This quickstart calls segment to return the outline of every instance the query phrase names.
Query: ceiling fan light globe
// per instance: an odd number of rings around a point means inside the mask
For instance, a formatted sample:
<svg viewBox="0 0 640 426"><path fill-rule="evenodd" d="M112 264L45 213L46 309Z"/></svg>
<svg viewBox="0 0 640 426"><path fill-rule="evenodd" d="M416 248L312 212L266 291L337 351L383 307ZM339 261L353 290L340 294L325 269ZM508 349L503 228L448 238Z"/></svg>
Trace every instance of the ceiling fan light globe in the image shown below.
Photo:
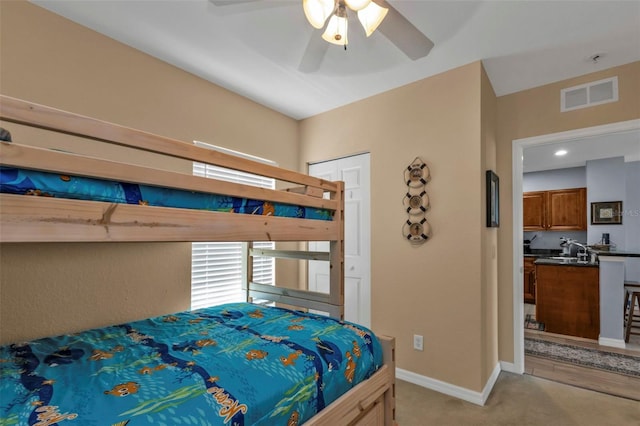
<svg viewBox="0 0 640 426"><path fill-rule="evenodd" d="M348 41L347 37L348 21L346 17L340 17L334 14L329 21L326 29L322 36L324 40L330 43L338 45L347 45Z"/></svg>
<svg viewBox="0 0 640 426"><path fill-rule="evenodd" d="M374 2L370 2L368 6L363 9L358 11L358 18L364 29L367 37L369 37L378 27L385 17L388 12L388 8L381 7Z"/></svg>
<svg viewBox="0 0 640 426"><path fill-rule="evenodd" d="M327 19L333 11L335 6L334 0L303 0L303 10L308 21L314 28L321 29L324 25Z"/></svg>
<svg viewBox="0 0 640 426"><path fill-rule="evenodd" d="M346 5L351 9L355 11L358 11L365 8L366 7L371 3L371 0L345 0Z"/></svg>

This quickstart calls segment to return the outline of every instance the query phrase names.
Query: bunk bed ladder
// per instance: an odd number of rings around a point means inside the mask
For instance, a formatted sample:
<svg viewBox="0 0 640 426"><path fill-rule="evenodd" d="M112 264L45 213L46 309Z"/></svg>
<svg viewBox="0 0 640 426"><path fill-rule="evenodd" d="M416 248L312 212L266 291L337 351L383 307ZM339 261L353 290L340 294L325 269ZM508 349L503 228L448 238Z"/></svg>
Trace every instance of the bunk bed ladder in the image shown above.
<svg viewBox="0 0 640 426"><path fill-rule="evenodd" d="M307 309L312 309L317 311L328 312L331 317L342 319L344 315L343 306L332 304L332 294L322 293L276 286L255 282L253 278L253 257L257 256L299 260L330 261L332 257L330 252L287 250L257 249L249 241L243 244L243 289L246 293L247 302L253 302L257 299L263 299Z"/></svg>

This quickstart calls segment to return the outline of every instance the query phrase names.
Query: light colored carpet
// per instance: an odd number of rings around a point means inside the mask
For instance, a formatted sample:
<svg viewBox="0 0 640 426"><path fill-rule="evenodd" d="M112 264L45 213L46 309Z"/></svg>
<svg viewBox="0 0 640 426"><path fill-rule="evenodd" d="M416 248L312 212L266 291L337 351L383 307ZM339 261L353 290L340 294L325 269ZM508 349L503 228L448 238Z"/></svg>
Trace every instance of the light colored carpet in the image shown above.
<svg viewBox="0 0 640 426"><path fill-rule="evenodd" d="M398 379L396 387L396 418L399 426L421 426L425 425L448 426L522 426L530 425L551 426L635 426L640 425L640 403L634 401L558 383L527 375L520 375L502 372L499 377L493 390L484 407L463 401Z"/></svg>

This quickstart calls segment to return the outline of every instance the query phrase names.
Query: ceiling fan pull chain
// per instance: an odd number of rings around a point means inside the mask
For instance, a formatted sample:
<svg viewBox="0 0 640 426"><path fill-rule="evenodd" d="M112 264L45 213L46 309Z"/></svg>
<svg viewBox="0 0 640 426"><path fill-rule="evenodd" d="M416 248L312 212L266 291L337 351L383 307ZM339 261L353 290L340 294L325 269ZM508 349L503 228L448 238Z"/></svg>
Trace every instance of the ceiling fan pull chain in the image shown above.
<svg viewBox="0 0 640 426"><path fill-rule="evenodd" d="M339 1L336 1L336 5L337 3L339 8L341 6L343 11L345 20L347 19L347 9L345 4L343 0L341 5L340 6ZM346 29L348 24L345 21L345 31L344 44L343 44L345 52L347 49L347 31Z"/></svg>

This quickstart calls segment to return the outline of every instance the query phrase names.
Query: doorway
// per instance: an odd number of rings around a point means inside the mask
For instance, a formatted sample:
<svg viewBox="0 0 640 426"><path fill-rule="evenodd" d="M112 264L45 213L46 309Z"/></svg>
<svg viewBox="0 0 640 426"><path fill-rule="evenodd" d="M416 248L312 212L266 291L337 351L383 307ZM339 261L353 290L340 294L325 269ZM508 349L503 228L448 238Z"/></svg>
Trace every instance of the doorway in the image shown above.
<svg viewBox="0 0 640 426"><path fill-rule="evenodd" d="M513 257L512 261L513 295L514 370L520 374L524 373L524 335L523 270L523 223L522 214L523 208L522 204L523 190L523 157L525 148L541 145L554 144L566 141L597 136L602 136L616 133L640 130L640 119L628 121L539 136L514 140L512 144L512 163L513 237Z"/></svg>
<svg viewBox="0 0 640 426"><path fill-rule="evenodd" d="M313 164L309 164L309 175L328 180L343 180L345 185L344 192L344 269L345 273L344 282L344 292L345 320L356 322L370 328L371 322L370 255L370 154L366 153ZM308 267L309 290L328 293L329 287L329 266L327 262L315 261L310 261ZM309 242L309 249L315 251L329 251L329 242Z"/></svg>

